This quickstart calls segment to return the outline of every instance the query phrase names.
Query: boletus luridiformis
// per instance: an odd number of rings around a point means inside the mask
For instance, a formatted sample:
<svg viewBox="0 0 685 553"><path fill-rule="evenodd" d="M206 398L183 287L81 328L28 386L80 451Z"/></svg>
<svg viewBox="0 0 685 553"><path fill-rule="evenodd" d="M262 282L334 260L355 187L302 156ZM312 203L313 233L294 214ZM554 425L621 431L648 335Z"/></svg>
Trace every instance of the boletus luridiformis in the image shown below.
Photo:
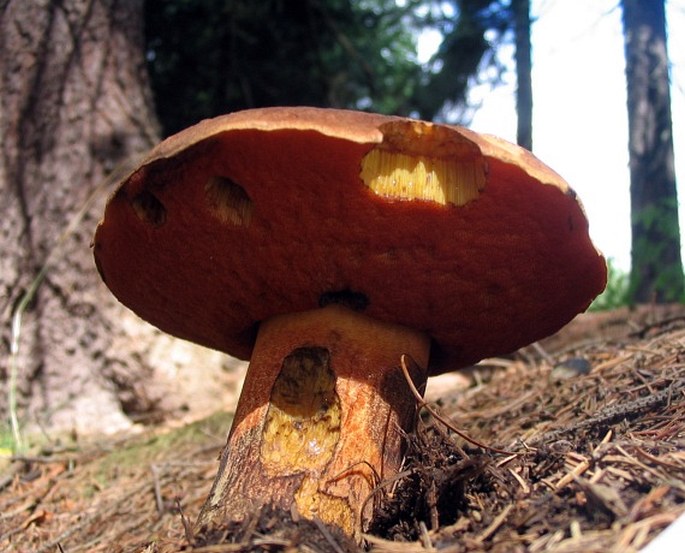
<svg viewBox="0 0 685 553"><path fill-rule="evenodd" d="M336 526L351 534L367 525L373 514L372 503L365 501L379 481L398 472L403 456L402 430L410 431L416 418L415 400L399 368L401 355L408 354L420 368L411 376L419 388L428 376L469 365L485 357L504 354L553 333L584 309L605 286L607 265L588 237L588 223L578 199L563 179L528 152L502 140L457 127L358 112L307 108L270 108L235 113L202 122L162 142L122 183L110 199L93 244L99 274L118 299L148 322L174 335L251 361L215 483L196 523L198 528L217 527L241 518L268 503Z"/></svg>

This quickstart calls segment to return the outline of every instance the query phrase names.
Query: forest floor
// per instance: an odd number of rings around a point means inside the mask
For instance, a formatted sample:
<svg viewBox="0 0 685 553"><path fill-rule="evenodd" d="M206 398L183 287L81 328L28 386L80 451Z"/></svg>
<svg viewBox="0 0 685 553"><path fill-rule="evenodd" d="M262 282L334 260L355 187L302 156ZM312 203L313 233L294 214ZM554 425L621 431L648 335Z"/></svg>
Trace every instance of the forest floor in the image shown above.
<svg viewBox="0 0 685 553"><path fill-rule="evenodd" d="M465 442L424 407L417 432L411 436L406 467L380 506L378 521L365 537L363 550L379 552L583 552L637 551L685 511L685 309L661 311L648 307L636 312L619 311L581 316L558 335L505 358L488 360L466 372L468 386L437 394L436 412L475 440L508 453L491 451ZM154 427L138 435L98 441L44 445L29 454L0 459L0 550L11 552L196 552L279 551L342 552L356 549L318 523L304 521L276 524L277 514L264 511L234 530L222 544L202 546L183 521L194 520L210 488L231 416L221 413L182 427Z"/></svg>

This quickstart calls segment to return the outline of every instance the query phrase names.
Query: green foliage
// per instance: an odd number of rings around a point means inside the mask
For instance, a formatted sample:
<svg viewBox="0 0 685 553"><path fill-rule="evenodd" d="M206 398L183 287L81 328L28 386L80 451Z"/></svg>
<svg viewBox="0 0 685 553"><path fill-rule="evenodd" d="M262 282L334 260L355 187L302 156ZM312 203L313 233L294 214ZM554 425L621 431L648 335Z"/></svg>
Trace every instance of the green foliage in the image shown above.
<svg viewBox="0 0 685 553"><path fill-rule="evenodd" d="M148 437L139 437L128 441L120 447L110 453L99 462L94 477L97 483L107 486L123 471L136 467L148 465L173 450L178 455L184 450L212 439L216 436L216 441L220 443L233 419L233 413L218 412L206 418L164 433L156 433Z"/></svg>
<svg viewBox="0 0 685 553"><path fill-rule="evenodd" d="M655 199L632 213L632 269L629 280L628 297L631 303L650 302L681 302L685 300L685 283L680 252L680 236L676 198L660 197Z"/></svg>
<svg viewBox="0 0 685 553"><path fill-rule="evenodd" d="M158 113L166 134L173 133L204 118L241 109L274 105L306 105L363 109L376 112L418 116L429 119L439 116L443 107L458 105L465 101L469 79L476 73L485 54L495 46L485 38L488 31L502 32L512 24L507 2L487 0L454 0L438 3L427 0L284 0L148 0L145 6L147 59ZM428 65L418 62L416 43L419 32L429 27L439 30L445 36L440 49Z"/></svg>
<svg viewBox="0 0 685 553"><path fill-rule="evenodd" d="M436 54L429 64L429 71L424 77L423 84L413 101L416 112L426 119L434 119L453 120L454 107L465 101L471 80L484 65L495 69L495 80L499 81L505 69L498 61L495 55L497 47L514 25L514 19L510 3L506 1L480 0L452 0L439 3L444 8L429 18L430 25L440 31L444 38ZM447 12L443 9L449 6Z"/></svg>
<svg viewBox="0 0 685 553"><path fill-rule="evenodd" d="M146 6L146 29L147 55L159 116L167 133L174 132L203 118L240 109L272 105L306 105L367 108L374 111L400 113L405 112L407 99L413 95L417 86L420 69L416 61L416 38L410 30L414 1L400 7L393 0L358 1L344 0L260 0L174 0L170 1L147 1Z"/></svg>
<svg viewBox="0 0 685 553"><path fill-rule="evenodd" d="M4 425L0 424L0 458L4 457L8 457L12 455L15 451L15 440L13 435L9 428Z"/></svg>
<svg viewBox="0 0 685 553"><path fill-rule="evenodd" d="M610 258L608 261L608 281L604 292L597 297L590 306L589 311L601 311L614 309L628 304L629 280L629 274L615 266L614 260Z"/></svg>

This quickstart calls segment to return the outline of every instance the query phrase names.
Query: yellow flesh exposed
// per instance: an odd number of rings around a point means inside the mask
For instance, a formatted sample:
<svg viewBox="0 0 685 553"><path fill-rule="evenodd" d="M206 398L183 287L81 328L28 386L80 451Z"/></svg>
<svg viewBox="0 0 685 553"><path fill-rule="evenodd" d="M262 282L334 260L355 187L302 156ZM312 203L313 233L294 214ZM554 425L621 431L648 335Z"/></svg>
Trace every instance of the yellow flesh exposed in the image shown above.
<svg viewBox="0 0 685 553"><path fill-rule="evenodd" d="M273 475L323 470L330 460L340 435L340 402L335 391L335 376L328 366L328 352L322 348L300 348L287 357L272 390L271 400L263 433L260 455L265 468Z"/></svg>
<svg viewBox="0 0 685 553"><path fill-rule="evenodd" d="M361 177L365 184L377 195L392 199L430 201L443 205L450 204L461 206L477 198L486 181L482 165L471 159L435 158L424 156L413 156L377 148L370 151L363 159Z"/></svg>
<svg viewBox="0 0 685 553"><path fill-rule="evenodd" d="M320 488L321 473L330 461L340 436L341 416L340 400L335 391L336 378L329 366L329 352L324 348L299 348L284 359L281 371L272 389L271 399L262 436L260 455L263 465L271 476L306 473L295 497L299 512L309 518L318 517L331 518L339 526L352 532L352 515L345 501L330 495Z"/></svg>

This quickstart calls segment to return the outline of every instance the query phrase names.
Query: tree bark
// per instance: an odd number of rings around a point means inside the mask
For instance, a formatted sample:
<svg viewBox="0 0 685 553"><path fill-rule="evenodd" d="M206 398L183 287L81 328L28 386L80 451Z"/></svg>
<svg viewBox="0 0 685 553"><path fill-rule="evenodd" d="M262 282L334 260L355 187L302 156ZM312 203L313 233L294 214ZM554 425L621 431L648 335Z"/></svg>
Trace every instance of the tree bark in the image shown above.
<svg viewBox="0 0 685 553"><path fill-rule="evenodd" d="M532 151L532 125L533 103L532 83L531 38L530 0L512 0L512 8L514 13L515 29L515 52L517 83L516 99L517 119L517 144Z"/></svg>
<svg viewBox="0 0 685 553"><path fill-rule="evenodd" d="M630 278L630 299L633 303L678 301L683 299L683 280L675 173L666 35L665 9L663 0L622 0L625 45L631 189L632 266Z"/></svg>
<svg viewBox="0 0 685 553"><path fill-rule="evenodd" d="M148 360L160 336L117 304L96 273L89 245L107 194L101 183L158 140L158 131L145 70L141 0L11 0L0 3L0 198L0 313L2 322L0 348L0 416L7 421L10 368L15 367L19 417L26 424L74 430L118 430L131 424L127 415L139 415L154 409L158 400L147 386L155 372ZM47 272L22 317L19 352L10 364L11 320L25 294L47 263ZM70 222L81 216L73 231L63 236ZM97 201L87 202L93 194Z"/></svg>

